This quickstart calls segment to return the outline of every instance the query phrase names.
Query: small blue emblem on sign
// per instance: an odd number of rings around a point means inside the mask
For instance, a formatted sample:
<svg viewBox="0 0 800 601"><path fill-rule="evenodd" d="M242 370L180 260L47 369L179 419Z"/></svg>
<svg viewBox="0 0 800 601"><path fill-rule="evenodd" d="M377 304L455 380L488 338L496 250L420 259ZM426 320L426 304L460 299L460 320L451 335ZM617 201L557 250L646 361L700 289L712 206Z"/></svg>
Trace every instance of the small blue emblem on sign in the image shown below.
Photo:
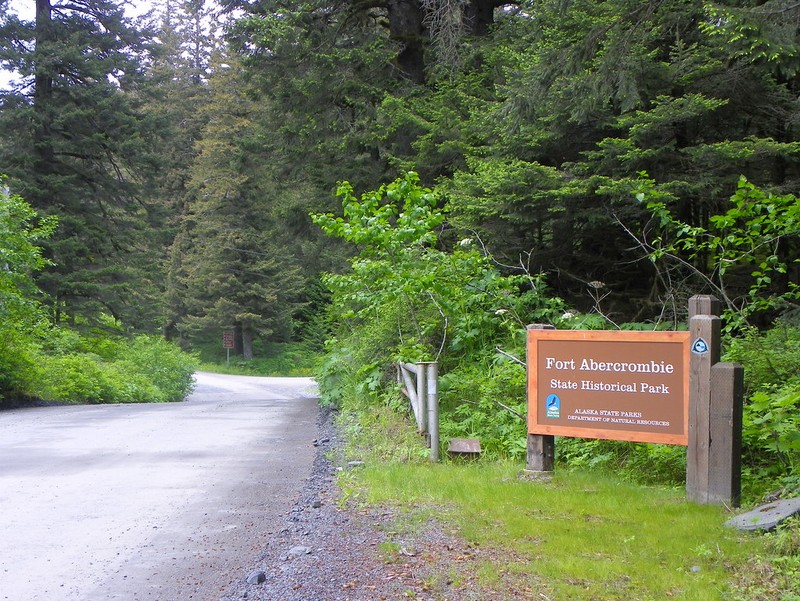
<svg viewBox="0 0 800 601"><path fill-rule="evenodd" d="M560 418L560 398L555 394L550 394L546 400L546 418Z"/></svg>
<svg viewBox="0 0 800 601"><path fill-rule="evenodd" d="M708 345L703 338L699 338L692 344L691 351L696 354L701 355L708 353L709 349Z"/></svg>

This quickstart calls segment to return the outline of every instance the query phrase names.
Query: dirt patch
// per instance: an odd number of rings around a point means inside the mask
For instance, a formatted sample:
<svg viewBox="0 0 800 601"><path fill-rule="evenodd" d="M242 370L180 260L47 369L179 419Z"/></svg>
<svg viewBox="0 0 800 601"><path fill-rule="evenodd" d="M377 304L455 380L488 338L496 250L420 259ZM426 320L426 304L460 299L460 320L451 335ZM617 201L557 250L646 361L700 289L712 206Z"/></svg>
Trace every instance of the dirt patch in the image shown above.
<svg viewBox="0 0 800 601"><path fill-rule="evenodd" d="M343 500L336 479L338 470L359 468L336 465L327 459L337 447L337 436L329 413L321 416L317 453L312 473L299 499L287 516L286 525L281 531L265 536L263 553L254 563L251 570L219 601L371 601L404 599L468 601L482 599L532 599L525 586L508 586L516 578L497 572L502 560L494 550L477 548L433 520L415 522L412 529L403 524L403 509L383 508L364 509Z"/></svg>

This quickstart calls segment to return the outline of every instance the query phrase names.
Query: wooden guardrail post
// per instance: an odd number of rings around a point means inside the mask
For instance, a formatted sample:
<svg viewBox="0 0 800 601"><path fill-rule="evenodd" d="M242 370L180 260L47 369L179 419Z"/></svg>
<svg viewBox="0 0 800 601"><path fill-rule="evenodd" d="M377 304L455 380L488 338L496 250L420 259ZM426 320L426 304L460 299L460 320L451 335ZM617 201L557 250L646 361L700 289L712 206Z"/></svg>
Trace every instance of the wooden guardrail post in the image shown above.
<svg viewBox="0 0 800 601"><path fill-rule="evenodd" d="M438 462L440 450L439 429L438 383L438 363L434 362L429 362L421 365L425 365L424 378L426 381L425 390L427 398L427 422L430 441L430 458L432 462Z"/></svg>
<svg viewBox="0 0 800 601"><path fill-rule="evenodd" d="M555 437L552 435L538 435L529 433L527 436L527 449L526 470L534 472L553 472L555 459ZM537 324L527 325L528 330L551 330L556 328L551 325ZM526 361L528 368L528 378L530 378L531 360L529 356ZM529 384L526 388L530 389Z"/></svg>

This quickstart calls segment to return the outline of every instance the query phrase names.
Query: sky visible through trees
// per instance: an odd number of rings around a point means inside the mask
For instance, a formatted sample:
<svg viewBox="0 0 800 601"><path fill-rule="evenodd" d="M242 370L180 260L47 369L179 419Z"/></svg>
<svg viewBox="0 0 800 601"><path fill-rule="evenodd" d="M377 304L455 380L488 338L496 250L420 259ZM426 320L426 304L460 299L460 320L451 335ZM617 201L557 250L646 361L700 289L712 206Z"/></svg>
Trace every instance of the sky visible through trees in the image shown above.
<svg viewBox="0 0 800 601"><path fill-rule="evenodd" d="M26 20L35 18L35 0L10 0L9 5L11 10L22 19ZM154 4L149 0L133 0L125 6L126 14L133 17L141 15L152 9ZM15 80L14 74L8 71L0 69L0 90L8 88L9 84Z"/></svg>

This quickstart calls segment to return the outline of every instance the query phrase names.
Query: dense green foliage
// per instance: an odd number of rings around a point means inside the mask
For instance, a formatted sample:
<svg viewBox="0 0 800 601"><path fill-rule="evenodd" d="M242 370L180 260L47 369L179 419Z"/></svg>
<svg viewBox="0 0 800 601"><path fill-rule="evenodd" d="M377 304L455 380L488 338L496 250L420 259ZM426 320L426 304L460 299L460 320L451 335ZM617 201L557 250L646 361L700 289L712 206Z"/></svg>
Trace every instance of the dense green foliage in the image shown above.
<svg viewBox="0 0 800 601"><path fill-rule="evenodd" d="M379 398L388 393L386 371L396 362L438 361L444 374L441 387L443 413L447 417L441 429L446 436L483 435L495 455L520 456L525 450L524 415L524 371L496 351L497 346L519 353L524 347L524 328L527 323L557 321L563 312L562 302L547 295L543 277L527 274L503 275L473 237L461 238L449 251L441 248L444 239L456 240L458 232L448 226L437 195L432 190L421 187L414 172L358 199L347 182L338 187L344 210L343 218L323 213L313 218L327 234L344 238L360 247L347 273L328 275L325 280L332 290L331 317L336 327L322 375L323 401L337 402L348 380L365 396ZM502 400L514 405L505 411L495 402Z"/></svg>
<svg viewBox="0 0 800 601"><path fill-rule="evenodd" d="M90 336L80 336L73 331L53 329L39 342L39 351L27 395L51 401L94 403L174 402L184 400L193 388L193 376L197 363L193 358L159 337L142 335L131 338L100 333Z"/></svg>
<svg viewBox="0 0 800 601"><path fill-rule="evenodd" d="M30 382L26 374L35 364L31 351L31 344L46 326L46 315L39 303L33 277L46 263L37 244L51 233L55 225L53 219L39 220L31 207L19 195L9 195L4 187L4 179L0 179L0 263L3 267L0 271L0 401L9 394L14 395L25 389Z"/></svg>
<svg viewBox="0 0 800 601"><path fill-rule="evenodd" d="M662 190L651 180L644 180L636 197L642 201L649 197L648 207L654 217L652 221L637 240L660 271L660 279L665 282L694 281L698 287L710 287L722 302L728 331L750 325L752 320L777 315L800 315L800 285L793 276L800 264L800 200L793 194L782 195L766 193L742 177L730 201L730 209L708 217L708 227L695 226L677 219L667 207L664 199L671 194Z"/></svg>
<svg viewBox="0 0 800 601"><path fill-rule="evenodd" d="M99 316L102 327L93 328L86 334L52 324L40 301L42 296L33 280L33 275L47 264L38 245L51 235L56 223L54 218L41 218L19 195L9 195L0 188L0 259L4 267L0 272L0 407L29 399L82 403L167 402L183 400L191 391L196 363L193 358L160 337L147 335L125 336L112 318Z"/></svg>
<svg viewBox="0 0 800 601"><path fill-rule="evenodd" d="M753 488L753 493L772 492L766 490L779 484L796 493L800 490L800 378L800 327L780 321L764 334L753 328L746 331L744 336L734 339L727 350L725 359L739 362L745 366L746 399L743 429L743 441L745 456L745 483Z"/></svg>

